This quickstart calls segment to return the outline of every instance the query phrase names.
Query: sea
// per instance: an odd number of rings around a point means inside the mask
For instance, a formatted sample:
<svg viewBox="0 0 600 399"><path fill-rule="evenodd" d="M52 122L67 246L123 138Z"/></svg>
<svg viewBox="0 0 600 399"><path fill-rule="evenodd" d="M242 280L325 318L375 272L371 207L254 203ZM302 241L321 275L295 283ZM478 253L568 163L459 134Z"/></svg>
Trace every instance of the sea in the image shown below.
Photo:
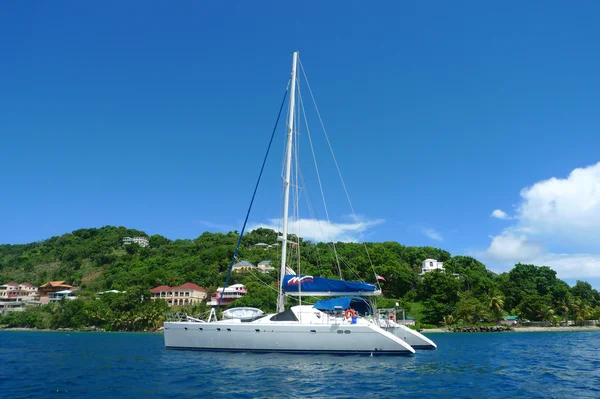
<svg viewBox="0 0 600 399"><path fill-rule="evenodd" d="M372 357L367 356L256 354L165 350L161 333L36 332L32 331L0 331L0 396L8 398L258 398L394 398L398 397L441 398L600 398L600 328L598 332L480 333L442 333L429 335L438 345L438 350L420 351L411 356Z"/></svg>

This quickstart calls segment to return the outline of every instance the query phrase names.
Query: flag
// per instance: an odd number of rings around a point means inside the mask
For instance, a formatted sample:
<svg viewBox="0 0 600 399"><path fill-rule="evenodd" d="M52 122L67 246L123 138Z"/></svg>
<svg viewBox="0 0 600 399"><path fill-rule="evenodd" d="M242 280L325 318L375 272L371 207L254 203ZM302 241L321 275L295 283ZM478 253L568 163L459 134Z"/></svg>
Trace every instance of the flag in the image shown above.
<svg viewBox="0 0 600 399"><path fill-rule="evenodd" d="M378 280L385 281L385 278L379 275L376 275L376 279Z"/></svg>
<svg viewBox="0 0 600 399"><path fill-rule="evenodd" d="M297 244L295 243L292 244L292 249L293 249L297 248Z"/></svg>

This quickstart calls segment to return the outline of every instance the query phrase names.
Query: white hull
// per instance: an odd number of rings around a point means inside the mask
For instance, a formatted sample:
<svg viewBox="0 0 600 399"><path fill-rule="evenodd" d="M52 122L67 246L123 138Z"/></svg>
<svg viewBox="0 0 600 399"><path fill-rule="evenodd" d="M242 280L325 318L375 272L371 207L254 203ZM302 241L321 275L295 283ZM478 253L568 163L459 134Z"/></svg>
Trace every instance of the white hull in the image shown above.
<svg viewBox="0 0 600 399"><path fill-rule="evenodd" d="M417 331L412 330L406 326L391 322L388 321L387 324L382 324L381 326L384 330L393 334L401 339L415 349L437 349L437 345L430 339L426 337Z"/></svg>
<svg viewBox="0 0 600 399"><path fill-rule="evenodd" d="M382 355L408 355L414 353L414 349L397 336L380 328L373 324L359 319L359 324L351 324L341 318L335 319L311 308L310 313L303 311L299 321L271 321L269 316L250 322L242 322L238 320L227 320L207 323L187 322L165 322L164 327L165 348L176 349L219 351L303 353L355 354ZM294 313L299 314L299 307L294 307ZM321 313L318 317L310 317L316 313Z"/></svg>

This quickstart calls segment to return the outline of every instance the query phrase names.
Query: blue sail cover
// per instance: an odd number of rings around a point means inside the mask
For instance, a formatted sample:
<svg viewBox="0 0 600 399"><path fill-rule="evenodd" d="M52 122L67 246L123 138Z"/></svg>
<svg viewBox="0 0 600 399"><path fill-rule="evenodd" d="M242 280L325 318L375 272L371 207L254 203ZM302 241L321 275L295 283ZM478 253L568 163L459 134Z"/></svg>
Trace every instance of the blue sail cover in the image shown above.
<svg viewBox="0 0 600 399"><path fill-rule="evenodd" d="M348 281L309 276L285 275L282 286L287 295L308 296L337 296L346 295L369 296L377 295L381 294L376 285L369 283Z"/></svg>
<svg viewBox="0 0 600 399"><path fill-rule="evenodd" d="M321 300L317 301L313 307L319 310L324 311L334 311L336 306L340 306L344 310L351 308L362 314L368 315L372 314L372 309L369 301L363 298L345 297L338 298L334 298L325 300Z"/></svg>

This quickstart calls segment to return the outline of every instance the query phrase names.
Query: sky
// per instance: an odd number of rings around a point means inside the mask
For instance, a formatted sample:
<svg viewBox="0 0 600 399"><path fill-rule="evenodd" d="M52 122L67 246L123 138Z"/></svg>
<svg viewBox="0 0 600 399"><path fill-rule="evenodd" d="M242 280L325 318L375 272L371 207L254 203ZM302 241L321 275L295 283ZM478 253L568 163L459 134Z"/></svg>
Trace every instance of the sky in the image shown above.
<svg viewBox="0 0 600 399"><path fill-rule="evenodd" d="M599 2L580 1L577 8L554 0L501 5L474 1L434 2L261 2L129 1L1 2L0 7L0 176L0 243L28 243L83 228L119 225L172 238L195 238L205 231L240 231L289 75L293 50L298 50L356 214L350 209L313 110L310 123L329 212L301 213L298 225L306 237L317 241L316 229L337 240L397 241L405 245L438 246L456 255L474 256L496 272L508 270L518 261L550 266L570 284L581 278L600 288L600 103ZM281 160L285 131L281 122L248 226L278 226L281 215ZM312 202L320 203L319 185L306 168L306 188ZM301 131L300 161L313 165L306 131ZM305 105L311 106L308 90L301 88Z"/></svg>

